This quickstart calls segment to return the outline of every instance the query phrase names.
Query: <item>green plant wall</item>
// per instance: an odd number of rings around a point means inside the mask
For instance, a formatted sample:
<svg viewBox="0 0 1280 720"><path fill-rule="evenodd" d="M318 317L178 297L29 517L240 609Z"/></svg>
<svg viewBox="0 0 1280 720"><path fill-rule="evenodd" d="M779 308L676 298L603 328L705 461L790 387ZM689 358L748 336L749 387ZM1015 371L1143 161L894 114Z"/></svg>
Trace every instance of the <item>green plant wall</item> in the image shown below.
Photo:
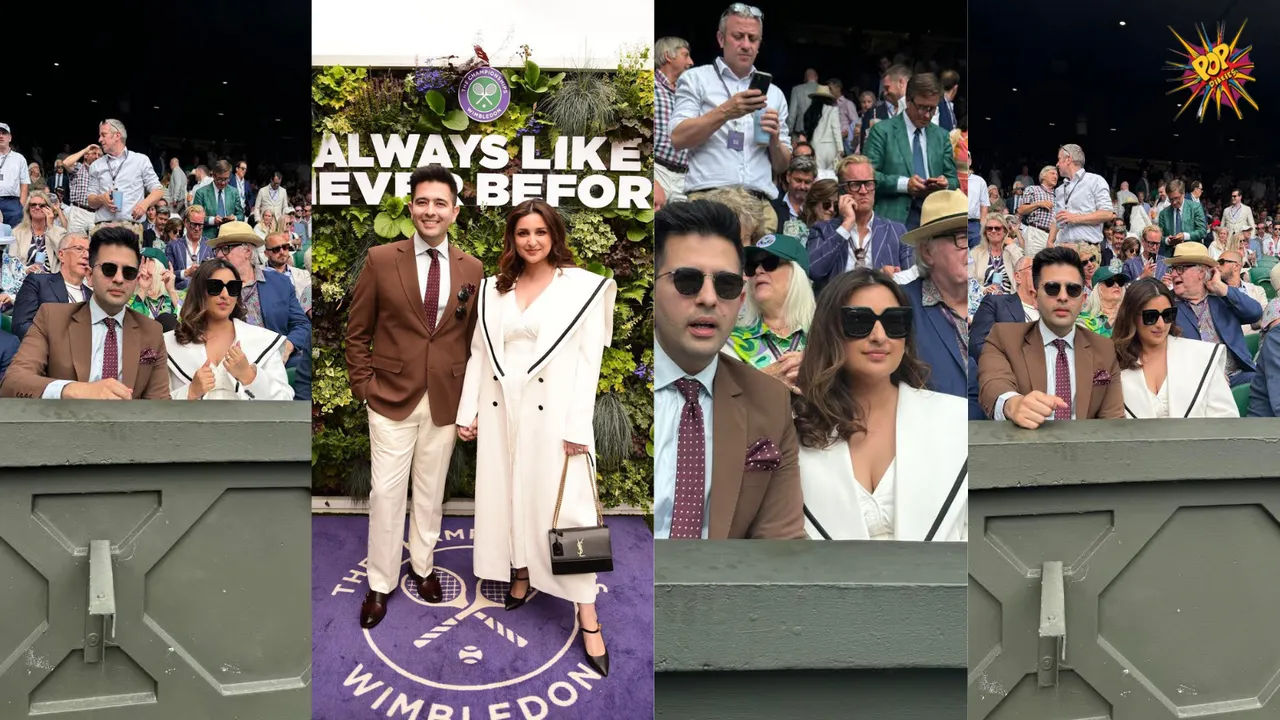
<svg viewBox="0 0 1280 720"><path fill-rule="evenodd" d="M647 51L622 55L616 70L548 74L527 58L524 67L503 69L513 93L509 109L493 123L477 124L460 112L456 85L477 60L459 64L436 62L411 71L337 67L317 68L313 75L313 157L324 133L392 134L431 133L499 134L508 138L512 160L505 173L520 172L520 136L535 135L540 155L545 157L562 130L556 125L585 123L610 140L641 140L642 174L652 177L653 68ZM569 243L578 265L614 278L619 289L612 346L604 351L597 407L597 440L601 457L601 496L605 506L630 505L649 509L652 496L652 359L653 211L592 210L566 201L559 207L569 227ZM366 412L350 393L343 354L347 304L368 247L412 234L405 199L387 195L377 207L317 205L314 217L313 273L318 294L314 299L313 484L316 494L362 496L368 492L369 447ZM492 275L502 248L507 208L479 208L474 203L476 169L453 168L464 180L463 207L449 241L480 259ZM469 497L474 486L474 443L459 443L451 467L448 493L454 497ZM562 89L568 98L592 100L591 113L582 113L580 102L553 102Z"/></svg>

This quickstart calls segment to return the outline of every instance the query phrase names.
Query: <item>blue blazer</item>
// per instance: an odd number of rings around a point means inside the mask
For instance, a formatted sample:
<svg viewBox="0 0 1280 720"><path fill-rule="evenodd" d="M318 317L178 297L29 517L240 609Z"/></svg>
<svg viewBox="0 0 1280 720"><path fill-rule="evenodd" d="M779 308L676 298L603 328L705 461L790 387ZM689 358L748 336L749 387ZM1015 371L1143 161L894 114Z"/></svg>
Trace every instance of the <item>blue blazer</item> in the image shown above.
<svg viewBox="0 0 1280 720"><path fill-rule="evenodd" d="M1015 294L997 294L984 296L976 312L970 327L969 354L975 362L979 359L987 337L994 324L1005 322L1025 322L1026 318L1020 297Z"/></svg>
<svg viewBox="0 0 1280 720"><path fill-rule="evenodd" d="M1257 371L1250 387L1250 392L1247 417L1280 417L1280 326L1275 326L1262 337L1257 366ZM0 375L4 365L0 364Z"/></svg>
<svg viewBox="0 0 1280 720"><path fill-rule="evenodd" d="M1144 261L1141 255L1129 259L1123 265L1123 271L1129 278L1131 282L1140 278L1144 269ZM1169 269L1165 263L1165 257L1157 255L1156 266L1154 273L1153 278L1161 281Z"/></svg>
<svg viewBox="0 0 1280 720"><path fill-rule="evenodd" d="M836 217L831 220L818 223L811 227L806 245L810 259L810 278L814 281L815 290L819 290L832 278L845 271L850 251L849 242L836 231L842 224L842 218ZM887 266L896 266L904 270L914 265L914 249L900 240L906 230L903 224L877 214L873 216L870 228L871 232L869 242L872 268L878 269Z"/></svg>
<svg viewBox="0 0 1280 720"><path fill-rule="evenodd" d="M175 288L181 290L187 287L189 279L183 276L183 272L191 263L189 247L186 238L182 237L169 242L165 248L165 253L169 261L170 267L175 276ZM200 243L196 265L214 258L214 252L208 245L206 241L202 238Z"/></svg>
<svg viewBox="0 0 1280 720"><path fill-rule="evenodd" d="M268 329L286 336L296 349L286 364L286 368L298 368L294 385L295 399L310 398L310 370L304 373L302 367L304 356L309 359L311 347L311 324L297 299L292 281L289 277L279 273L264 272L265 282L259 285L258 293L262 311L264 326Z"/></svg>
<svg viewBox="0 0 1280 720"><path fill-rule="evenodd" d="M955 338L955 332L947 319L942 316L945 310L937 306L924 308L922 298L922 279L917 279L902 287L910 299L915 320L913 324L917 356L930 367L927 387L934 391L965 398L969 400L969 420L987 419L978 401L977 364L971 357L962 357Z"/></svg>
<svg viewBox="0 0 1280 720"><path fill-rule="evenodd" d="M1242 369L1253 372L1257 369L1248 351L1241 325L1259 322L1263 313L1262 306L1237 287L1228 287L1227 297L1211 295L1207 299L1210 309L1210 313L1221 342L1226 345ZM1185 338L1202 340L1194 311L1188 302L1179 300L1177 324Z"/></svg>
<svg viewBox="0 0 1280 720"><path fill-rule="evenodd" d="M4 376L7 369L19 349L20 341L16 335L0 329L0 381L3 381Z"/></svg>
<svg viewBox="0 0 1280 720"><path fill-rule="evenodd" d="M16 297L12 315L13 333L19 338L23 338L33 322L40 306L46 302L66 303L70 301L64 278L60 273L39 273L29 275L24 279ZM82 284L81 291L87 299L90 293L89 289Z"/></svg>

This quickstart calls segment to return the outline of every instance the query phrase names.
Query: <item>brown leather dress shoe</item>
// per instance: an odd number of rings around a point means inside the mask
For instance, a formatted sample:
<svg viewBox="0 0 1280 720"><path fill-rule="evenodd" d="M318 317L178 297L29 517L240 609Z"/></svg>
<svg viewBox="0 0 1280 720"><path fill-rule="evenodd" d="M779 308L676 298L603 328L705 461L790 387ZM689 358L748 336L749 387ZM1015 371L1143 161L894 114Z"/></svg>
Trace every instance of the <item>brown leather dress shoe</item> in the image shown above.
<svg viewBox="0 0 1280 720"><path fill-rule="evenodd" d="M363 629L371 629L377 626L385 616L389 595L371 590L367 594L361 608L360 624Z"/></svg>
<svg viewBox="0 0 1280 720"><path fill-rule="evenodd" d="M443 591L438 576L433 570L427 577L419 577L413 574L413 578L418 584L418 593L421 598L427 602L432 603L438 603L442 601L443 597Z"/></svg>

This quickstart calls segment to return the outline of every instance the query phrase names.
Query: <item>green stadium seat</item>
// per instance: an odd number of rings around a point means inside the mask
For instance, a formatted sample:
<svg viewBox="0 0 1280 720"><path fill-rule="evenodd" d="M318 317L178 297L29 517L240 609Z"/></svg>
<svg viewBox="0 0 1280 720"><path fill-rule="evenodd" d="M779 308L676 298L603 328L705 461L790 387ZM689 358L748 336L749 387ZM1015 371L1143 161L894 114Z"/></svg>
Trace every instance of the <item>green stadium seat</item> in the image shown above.
<svg viewBox="0 0 1280 720"><path fill-rule="evenodd" d="M0 330L3 330L12 333L12 317L8 314L0 315Z"/></svg>
<svg viewBox="0 0 1280 720"><path fill-rule="evenodd" d="M296 368L286 368L288 382L291 386L295 384L296 380Z"/></svg>
<svg viewBox="0 0 1280 720"><path fill-rule="evenodd" d="M1257 355L1259 347L1261 335L1260 333L1245 335L1246 346L1251 359Z"/></svg>
<svg viewBox="0 0 1280 720"><path fill-rule="evenodd" d="M1236 402L1240 417L1247 417L1248 409L1250 394L1250 384L1244 384L1232 388L1233 396Z"/></svg>

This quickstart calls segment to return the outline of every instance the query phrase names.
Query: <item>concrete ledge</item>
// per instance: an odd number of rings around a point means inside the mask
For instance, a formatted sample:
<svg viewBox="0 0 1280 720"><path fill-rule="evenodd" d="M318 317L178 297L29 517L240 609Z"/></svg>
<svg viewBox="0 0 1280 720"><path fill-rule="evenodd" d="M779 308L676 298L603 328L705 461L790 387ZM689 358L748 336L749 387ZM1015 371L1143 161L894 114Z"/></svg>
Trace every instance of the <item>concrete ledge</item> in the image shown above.
<svg viewBox="0 0 1280 720"><path fill-rule="evenodd" d="M0 399L0 438L5 450L0 456L0 467L43 467L48 466L201 463L310 462L311 404L302 402L58 401ZM60 436L68 439L63 445L56 442Z"/></svg>
<svg viewBox="0 0 1280 720"><path fill-rule="evenodd" d="M658 541L655 545L655 669L659 672L842 670L966 667L966 544L865 541L830 542L816 541Z"/></svg>
<svg viewBox="0 0 1280 720"><path fill-rule="evenodd" d="M1079 422L1049 423L1034 431L1018 428L1007 422L979 421L969 422L970 490L1069 485L1085 485L1226 478L1242 479L1280 476L1280 418L1202 420L1094 420Z"/></svg>

